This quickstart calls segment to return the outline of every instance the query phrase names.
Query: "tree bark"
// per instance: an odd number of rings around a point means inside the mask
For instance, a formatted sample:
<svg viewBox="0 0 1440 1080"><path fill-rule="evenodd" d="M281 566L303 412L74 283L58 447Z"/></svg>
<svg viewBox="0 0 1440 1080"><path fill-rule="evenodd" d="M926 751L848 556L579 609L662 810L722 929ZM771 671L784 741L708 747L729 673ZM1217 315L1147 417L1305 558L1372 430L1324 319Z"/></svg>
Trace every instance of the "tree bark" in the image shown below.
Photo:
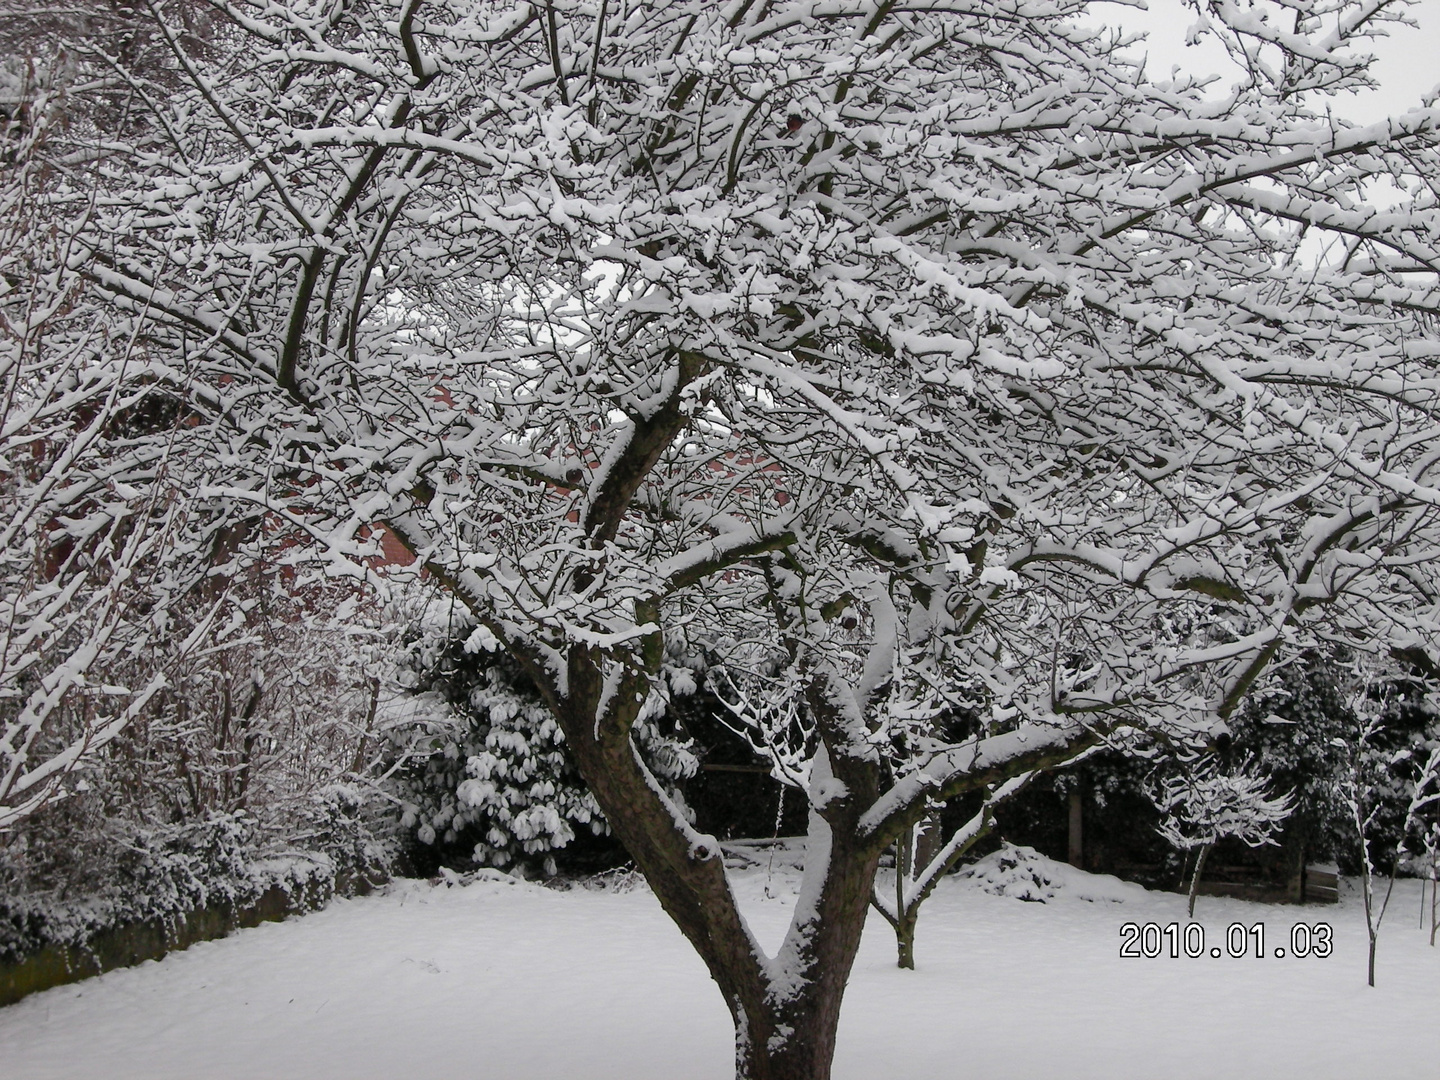
<svg viewBox="0 0 1440 1080"><path fill-rule="evenodd" d="M1078 787L1072 787L1068 795L1068 862L1074 867L1083 869L1084 857L1083 832L1083 802L1081 793Z"/></svg>
<svg viewBox="0 0 1440 1080"><path fill-rule="evenodd" d="M878 866L879 852L857 840L859 812L873 800L876 776L867 776L850 761L833 771L847 787L847 795L811 811L804 880L791 929L778 955L769 965L768 987L761 998L741 1001L736 1020L737 1080L829 1080L843 993L858 950ZM832 773L829 748L821 745L812 768L812 783L822 786Z"/></svg>
<svg viewBox="0 0 1440 1080"><path fill-rule="evenodd" d="M879 762L821 745L811 771L812 792L828 792L818 809L812 800L804 880L792 925L776 958L767 957L750 932L731 892L717 841L690 828L635 753L629 731L649 688L644 673L633 669L606 684L603 653L575 644L570 651L564 696L551 685L547 696L564 732L574 760L615 833L646 878L663 907L703 959L736 1023L736 1080L829 1080L843 993L860 942L881 851L859 828L859 816L877 797L880 780ZM823 692L811 704L824 705Z"/></svg>
<svg viewBox="0 0 1440 1080"><path fill-rule="evenodd" d="M896 966L908 970L915 970L915 939L918 920L918 904L900 914L894 928L896 936L898 957Z"/></svg>
<svg viewBox="0 0 1440 1080"><path fill-rule="evenodd" d="M1203 868L1212 845L1206 844L1200 849L1189 892L1188 914L1193 921L1196 898Z"/></svg>
<svg viewBox="0 0 1440 1080"><path fill-rule="evenodd" d="M915 929L918 918L918 904L907 904L906 897L907 887L914 877L914 829L906 829L895 843L896 883L896 916L891 922L897 938L897 966L903 969L914 970L914 947Z"/></svg>
<svg viewBox="0 0 1440 1080"><path fill-rule="evenodd" d="M923 818L913 832L914 838L913 867L927 868L945 847L945 839L939 814L931 813Z"/></svg>
<svg viewBox="0 0 1440 1080"><path fill-rule="evenodd" d="M1286 883L1286 895L1292 904L1304 903L1306 898L1306 869L1307 844L1304 839L1295 840L1287 836L1286 851L1287 860ZM1291 833L1298 831L1292 827Z"/></svg>

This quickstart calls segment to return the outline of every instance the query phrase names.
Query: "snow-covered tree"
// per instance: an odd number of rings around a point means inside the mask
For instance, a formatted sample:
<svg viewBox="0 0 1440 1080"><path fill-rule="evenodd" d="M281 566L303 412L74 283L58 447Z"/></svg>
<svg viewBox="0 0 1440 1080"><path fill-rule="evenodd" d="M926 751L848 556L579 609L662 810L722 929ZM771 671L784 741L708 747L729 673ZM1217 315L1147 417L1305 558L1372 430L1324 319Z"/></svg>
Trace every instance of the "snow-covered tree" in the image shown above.
<svg viewBox="0 0 1440 1080"><path fill-rule="evenodd" d="M141 137L105 133L103 159L56 152L49 198L93 194L94 212L70 254L113 338L144 341L145 377L181 396L196 420L176 434L203 497L263 510L267 527L307 535L318 568L360 575L382 520L530 676L598 805L716 981L735 1022L739 1075L824 1078L880 854L942 801L1067 761L1126 724L1189 739L1225 720L1271 660L1319 639L1433 660L1437 555L1438 110L1359 128L1332 118L1325 96L1367 84L1364 38L1403 17L1403 7L1363 2L1208 4L1201 27L1244 57L1246 77L1230 91L1144 79L1135 46L1079 25L1081 0L588 0L362 3L213 0L218 27L204 49L188 43L178 5L146 6L179 76L155 81L97 45L76 55L148 122ZM638 754L632 733L662 687L666 650L703 652L789 688L751 714L811 807L804 887L779 954L764 953L738 911L715 839L697 832ZM987 727L954 743L934 734L960 673L985 687ZM113 355L95 356L96 376L134 382Z"/></svg>
<svg viewBox="0 0 1440 1080"><path fill-rule="evenodd" d="M1393 731L1398 703L1393 699L1396 682L1392 673L1356 662L1354 686L1349 700L1350 730L1342 741L1348 767L1342 786L1358 846L1362 894L1368 934L1368 984L1374 987L1378 936L1401 864L1408 856L1412 838L1419 834L1417 846L1428 851L1433 874L1435 808L1440 807L1440 740L1420 737L1415 745L1396 744ZM1384 897L1376 897L1376 873L1389 875ZM1386 822L1392 814L1399 820Z"/></svg>
<svg viewBox="0 0 1440 1080"><path fill-rule="evenodd" d="M110 337L95 306L82 303L83 283L66 260L91 222L85 204L57 212L46 146L64 120L56 74L7 59L0 89L0 275L0 518L0 831L8 830L66 791L74 776L139 714L166 682L164 670L126 664L166 634L167 605L203 580L205 566L185 567L184 533L192 502L170 475L164 446L134 447L133 430L164 401L148 388L118 375L133 360L134 338ZM145 481L137 486L111 471L134 452ZM195 645L183 632L171 644L177 657Z"/></svg>
<svg viewBox="0 0 1440 1080"><path fill-rule="evenodd" d="M307 804L315 791L350 775L358 721L372 710L378 668L364 622L340 627L319 613L354 614L356 589L321 583L297 588L293 570L273 571L292 539L265 525L263 509L199 495L224 447L212 441L215 429L152 362L145 334L116 327L112 312L88 295L81 252L96 224L107 138L148 139L154 113L134 109L121 82L73 92L82 70L62 42L64 32L80 34L78 49L114 48L131 70L166 86L176 75L173 56L148 14L103 2L7 13L0 72L0 574L0 832L12 831L52 801L86 790L96 823L188 822L260 805ZM69 832L62 845L83 850L85 840Z"/></svg>
<svg viewBox="0 0 1440 1080"><path fill-rule="evenodd" d="M1259 771L1270 779L1275 790L1290 792L1294 805L1280 837L1287 888L1293 901L1300 901L1306 864L1339 860L1349 869L1351 814L1341 789L1349 768L1344 748L1351 721L1345 688L1348 679L1339 659L1323 650L1307 651L1271 668L1256 684L1245 705L1229 722L1232 757L1253 758Z"/></svg>
<svg viewBox="0 0 1440 1080"><path fill-rule="evenodd" d="M1252 848L1275 843L1274 835L1292 811L1291 794L1273 795L1270 779L1257 770L1253 761L1247 761L1232 769L1224 769L1214 757L1207 757L1160 781L1150 796L1163 816L1156 828L1164 839L1180 851L1196 853L1189 891L1189 914L1193 918L1198 887L1208 854L1221 839L1233 838Z"/></svg>
<svg viewBox="0 0 1440 1080"><path fill-rule="evenodd" d="M898 839L895 846L895 873L892 896L877 879L873 887L871 902L895 931L897 944L897 967L914 969L915 936L920 907L939 883L974 846L994 829L996 807L1023 789L1034 774L1025 773L985 790L979 810L947 836L942 833L938 814L923 818Z"/></svg>
<svg viewBox="0 0 1440 1080"><path fill-rule="evenodd" d="M1421 898L1422 902L1421 925L1423 929L1424 879L1428 873L1431 891L1430 914L1431 925L1430 944L1435 945L1437 909L1440 905L1435 891L1440 879L1440 804L1440 746L1435 746L1424 761L1412 786L1412 792L1406 815L1407 843L1410 837L1414 838L1416 873L1422 880Z"/></svg>
<svg viewBox="0 0 1440 1080"><path fill-rule="evenodd" d="M1425 866L1421 873L1428 872L1430 889L1430 930L1429 941L1431 946L1435 947L1437 932L1437 916L1440 916L1440 823L1432 823L1423 836ZM1422 928L1424 919L1423 909L1424 895L1422 886Z"/></svg>
<svg viewBox="0 0 1440 1080"><path fill-rule="evenodd" d="M398 768L391 783L402 810L401 824L424 845L439 844L442 851L464 845L476 864L556 874L556 855L580 834L608 835L606 820L566 753L564 735L538 691L488 632L453 601L429 604L411 630L402 672L413 693L438 705L425 718L391 728ZM663 711L637 720L637 745L648 767L666 786L671 799L682 800L676 785L694 774L699 764L686 740L661 729ZM651 706L662 711L666 702L657 696Z"/></svg>
<svg viewBox="0 0 1440 1080"><path fill-rule="evenodd" d="M1379 931L1392 894L1399 854L1396 850L1388 875L1388 885L1383 898L1377 900L1375 887L1377 870L1375 832L1383 807L1383 800L1376 796L1389 780L1385 773L1384 756L1376 746L1383 730L1383 708L1376 707L1367 686L1352 696L1353 732L1347 746L1350 769L1344 788L1359 846L1362 894L1367 927L1368 945L1367 976L1370 987L1375 986L1375 965Z"/></svg>

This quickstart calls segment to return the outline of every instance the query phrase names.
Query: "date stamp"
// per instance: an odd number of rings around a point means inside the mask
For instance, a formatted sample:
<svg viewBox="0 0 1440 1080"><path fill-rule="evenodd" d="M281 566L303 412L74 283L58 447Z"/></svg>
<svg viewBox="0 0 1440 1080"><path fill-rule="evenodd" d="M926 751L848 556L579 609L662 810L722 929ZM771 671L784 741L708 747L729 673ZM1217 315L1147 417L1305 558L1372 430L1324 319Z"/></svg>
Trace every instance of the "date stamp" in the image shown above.
<svg viewBox="0 0 1440 1080"><path fill-rule="evenodd" d="M1205 926L1193 921L1183 926L1176 921L1167 924L1127 922L1120 927L1121 944L1119 954L1120 958L1200 958L1206 956L1213 958L1327 958L1333 953L1333 927L1327 922L1296 923L1291 926L1287 943L1276 945L1267 952L1265 926L1263 921L1248 925L1237 922L1229 925L1224 933L1223 946L1212 942L1207 946Z"/></svg>

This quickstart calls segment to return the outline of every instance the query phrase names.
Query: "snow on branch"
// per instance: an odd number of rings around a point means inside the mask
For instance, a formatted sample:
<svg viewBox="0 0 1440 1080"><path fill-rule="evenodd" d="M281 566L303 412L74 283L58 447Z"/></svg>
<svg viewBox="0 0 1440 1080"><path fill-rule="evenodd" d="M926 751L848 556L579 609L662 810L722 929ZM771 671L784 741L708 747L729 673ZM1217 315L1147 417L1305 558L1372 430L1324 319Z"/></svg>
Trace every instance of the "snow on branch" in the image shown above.
<svg viewBox="0 0 1440 1080"><path fill-rule="evenodd" d="M1218 761L1211 757L1177 775L1164 778L1151 792L1151 798L1163 818L1156 828L1162 837L1178 849L1186 851L1213 845L1223 838L1232 837L1251 847L1273 844L1276 831L1289 815L1294 801L1289 794L1274 796L1270 793L1270 779L1259 773L1253 762L1245 762L1230 770L1223 770Z"/></svg>
<svg viewBox="0 0 1440 1080"><path fill-rule="evenodd" d="M988 737L978 737L936 755L915 772L899 780L865 812L858 823L863 834L883 844L892 838L892 833L924 807L927 800L942 800L992 784L1001 784L1036 770L1049 768L1075 758L1104 738L1096 729L1078 725L1050 725L1026 724L1012 731Z"/></svg>

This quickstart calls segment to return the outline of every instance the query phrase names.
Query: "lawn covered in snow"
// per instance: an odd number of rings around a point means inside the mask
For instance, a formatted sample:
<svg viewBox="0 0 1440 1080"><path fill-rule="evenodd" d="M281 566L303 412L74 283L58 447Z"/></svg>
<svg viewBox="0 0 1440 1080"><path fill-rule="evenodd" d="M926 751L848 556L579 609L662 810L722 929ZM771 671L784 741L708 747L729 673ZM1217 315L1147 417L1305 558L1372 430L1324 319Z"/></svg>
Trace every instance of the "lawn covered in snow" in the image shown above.
<svg viewBox="0 0 1440 1080"><path fill-rule="evenodd" d="M263 926L134 968L40 994L0 1011L0 1075L7 1080L398 1080L405 1077L516 1080L730 1080L732 1055L730 1019L700 962L646 889L559 891L492 875L461 885L398 882L382 895L342 901L303 919ZM1419 929L1419 882L1400 881L1381 932L1377 989L1365 986L1365 916L1352 888L1338 907L1281 907L1202 897L1196 910L1210 945L1223 944L1227 924L1265 922L1268 950L1287 943L1292 922L1325 920L1335 925L1335 952L1327 959L1119 958L1122 922L1186 923L1185 900L1046 862L1039 887L995 871L945 880L921 913L916 972L895 969L893 936L873 912L846 999L835 1066L836 1080L929 1077L1259 1080L1440 1077L1440 952ZM782 936L798 878L791 867L740 872L738 887L759 937L770 947Z"/></svg>

